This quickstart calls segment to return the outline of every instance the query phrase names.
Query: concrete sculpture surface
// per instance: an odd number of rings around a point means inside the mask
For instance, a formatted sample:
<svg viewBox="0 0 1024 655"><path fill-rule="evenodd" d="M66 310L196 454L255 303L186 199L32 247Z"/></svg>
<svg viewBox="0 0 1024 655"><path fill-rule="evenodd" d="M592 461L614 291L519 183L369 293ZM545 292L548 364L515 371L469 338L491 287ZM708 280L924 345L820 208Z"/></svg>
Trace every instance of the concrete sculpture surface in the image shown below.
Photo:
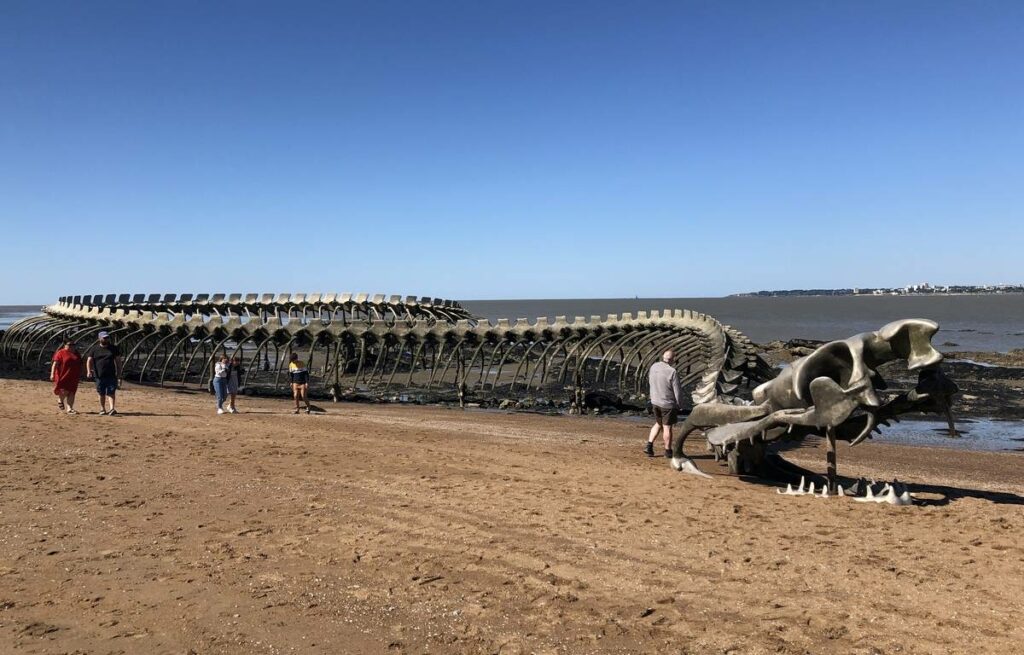
<svg viewBox="0 0 1024 655"><path fill-rule="evenodd" d="M681 309L585 317L490 322L473 316L457 302L430 298L341 293L291 294L103 294L62 297L37 315L15 323L0 338L0 354L25 366L43 368L62 339L78 340L87 354L98 331L107 330L123 349L126 378L150 384L206 387L218 354L241 355L246 369L243 385L260 394L286 387L283 369L291 353L298 352L312 373L314 394L427 402L486 400L522 406L557 406L575 411L611 407L639 409L643 405L647 371L666 349L673 349L682 384L691 389L693 408L674 437L671 464L677 470L704 476L683 454L684 441L693 430L703 429L709 449L735 473L761 474L767 444L817 435L828 439L828 481L824 494L839 495L835 477L837 440L858 444L902 413L928 411L945 414L954 433L949 401L957 389L941 372L942 355L930 343L939 326L928 319L901 319L874 331L827 343L778 372L765 363L747 337L705 314ZM897 359L919 375L916 388L883 401L877 393L887 387L877 368ZM906 500L892 484L870 497ZM786 495L807 495L802 485Z"/></svg>
<svg viewBox="0 0 1024 655"><path fill-rule="evenodd" d="M845 441L857 445L901 414L912 412L933 412L946 414L951 434L956 432L950 411L950 401L957 388L941 371L942 354L933 347L931 340L939 327L935 322L924 319L906 319L889 323L878 330L823 344L810 354L795 360L776 377L753 390L751 404L743 406L714 401L697 404L673 439L672 466L678 470L688 470L682 444L693 430L703 429L709 447L719 459L726 458L733 473L758 473L764 459L766 443L782 439L801 439L814 435L825 437L828 443L828 474L827 493L837 495L835 441ZM918 373L918 384L914 389L883 402L878 392L888 387L878 371L880 365L901 359L909 371ZM889 495L892 488L880 492Z"/></svg>

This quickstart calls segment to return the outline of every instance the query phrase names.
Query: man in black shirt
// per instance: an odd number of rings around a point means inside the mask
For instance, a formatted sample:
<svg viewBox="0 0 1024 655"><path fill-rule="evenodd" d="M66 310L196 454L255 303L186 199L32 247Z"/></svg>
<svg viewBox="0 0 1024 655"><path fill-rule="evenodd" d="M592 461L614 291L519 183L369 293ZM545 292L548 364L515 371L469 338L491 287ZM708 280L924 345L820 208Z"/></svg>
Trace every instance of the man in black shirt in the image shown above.
<svg viewBox="0 0 1024 655"><path fill-rule="evenodd" d="M87 376L91 378L95 377L96 386L100 401L101 408L98 414L116 416L115 397L121 375L121 354L119 348L110 342L108 332L102 330L98 335L99 340L87 359ZM107 410L106 400L109 396L111 409Z"/></svg>

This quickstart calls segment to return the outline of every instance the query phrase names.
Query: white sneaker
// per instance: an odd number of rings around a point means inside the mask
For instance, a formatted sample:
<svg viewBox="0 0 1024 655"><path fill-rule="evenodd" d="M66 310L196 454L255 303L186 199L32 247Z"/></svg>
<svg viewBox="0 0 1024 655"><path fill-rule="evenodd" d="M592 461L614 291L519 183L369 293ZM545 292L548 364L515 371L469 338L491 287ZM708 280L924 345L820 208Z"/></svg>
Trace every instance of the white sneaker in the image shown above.
<svg viewBox="0 0 1024 655"><path fill-rule="evenodd" d="M237 414L240 412L235 408L230 408L229 411L233 414Z"/></svg>
<svg viewBox="0 0 1024 655"><path fill-rule="evenodd" d="M220 415L224 414L225 412L222 408L218 408L217 410L217 414Z"/></svg>

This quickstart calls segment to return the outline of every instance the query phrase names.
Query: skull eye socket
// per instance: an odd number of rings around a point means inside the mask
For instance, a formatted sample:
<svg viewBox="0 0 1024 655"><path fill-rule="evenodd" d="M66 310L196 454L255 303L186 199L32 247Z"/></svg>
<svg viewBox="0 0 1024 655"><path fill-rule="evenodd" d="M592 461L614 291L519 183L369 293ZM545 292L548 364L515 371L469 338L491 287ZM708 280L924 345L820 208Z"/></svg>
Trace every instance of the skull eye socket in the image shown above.
<svg viewBox="0 0 1024 655"><path fill-rule="evenodd" d="M827 377L845 390L849 388L855 376L860 378L853 351L849 344L844 341L836 341L824 345L798 363L794 378L794 383L798 398L809 398L809 384L815 379L821 377Z"/></svg>
<svg viewBox="0 0 1024 655"><path fill-rule="evenodd" d="M932 338L938 330L938 323L925 319L906 319L888 324L878 331L879 337L887 342L892 351L898 358L906 360L909 370L915 370L933 365L941 361L944 357L931 343Z"/></svg>

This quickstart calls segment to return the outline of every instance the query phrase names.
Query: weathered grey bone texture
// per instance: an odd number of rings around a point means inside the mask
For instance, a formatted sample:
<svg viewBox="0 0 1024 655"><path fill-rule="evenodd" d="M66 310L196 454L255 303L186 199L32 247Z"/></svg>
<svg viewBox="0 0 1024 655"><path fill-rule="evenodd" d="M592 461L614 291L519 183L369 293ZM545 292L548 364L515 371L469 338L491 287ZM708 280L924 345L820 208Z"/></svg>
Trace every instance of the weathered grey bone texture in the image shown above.
<svg viewBox="0 0 1024 655"><path fill-rule="evenodd" d="M825 436L829 441L829 491L835 495L835 440L841 440L856 445L902 414L910 412L934 412L944 414L949 422L951 436L955 434L949 403L957 388L940 370L942 356L930 342L939 327L937 323L924 319L906 319L887 324L879 330L824 344L808 355L795 360L776 377L753 390L751 405L743 406L713 400L696 405L673 439L673 466L679 470L684 463L683 444L688 434L699 428L704 429L709 446L719 459L726 458L733 473L758 473L764 457L764 444L779 439L800 439L812 435ZM883 363L904 360L908 369L919 373L917 388L883 403L877 392L887 387L877 370Z"/></svg>
<svg viewBox="0 0 1024 655"><path fill-rule="evenodd" d="M247 371L244 383L253 390L269 390L286 387L283 366L290 352L300 352L313 374L314 393L463 401L471 397L529 398L582 406L588 390L637 398L645 391L646 371L665 349L674 348L683 384L691 384L694 403L727 401L774 375L745 336L702 313L679 309L585 318L528 321L500 319L494 324L474 317L457 302L441 299L345 293L283 294L245 294L100 294L62 297L39 315L14 323L0 342L0 353L26 366L43 367L61 339L71 338L90 348L98 332L107 329L124 350L126 378L161 385L207 385L215 357L222 352L241 355Z"/></svg>

